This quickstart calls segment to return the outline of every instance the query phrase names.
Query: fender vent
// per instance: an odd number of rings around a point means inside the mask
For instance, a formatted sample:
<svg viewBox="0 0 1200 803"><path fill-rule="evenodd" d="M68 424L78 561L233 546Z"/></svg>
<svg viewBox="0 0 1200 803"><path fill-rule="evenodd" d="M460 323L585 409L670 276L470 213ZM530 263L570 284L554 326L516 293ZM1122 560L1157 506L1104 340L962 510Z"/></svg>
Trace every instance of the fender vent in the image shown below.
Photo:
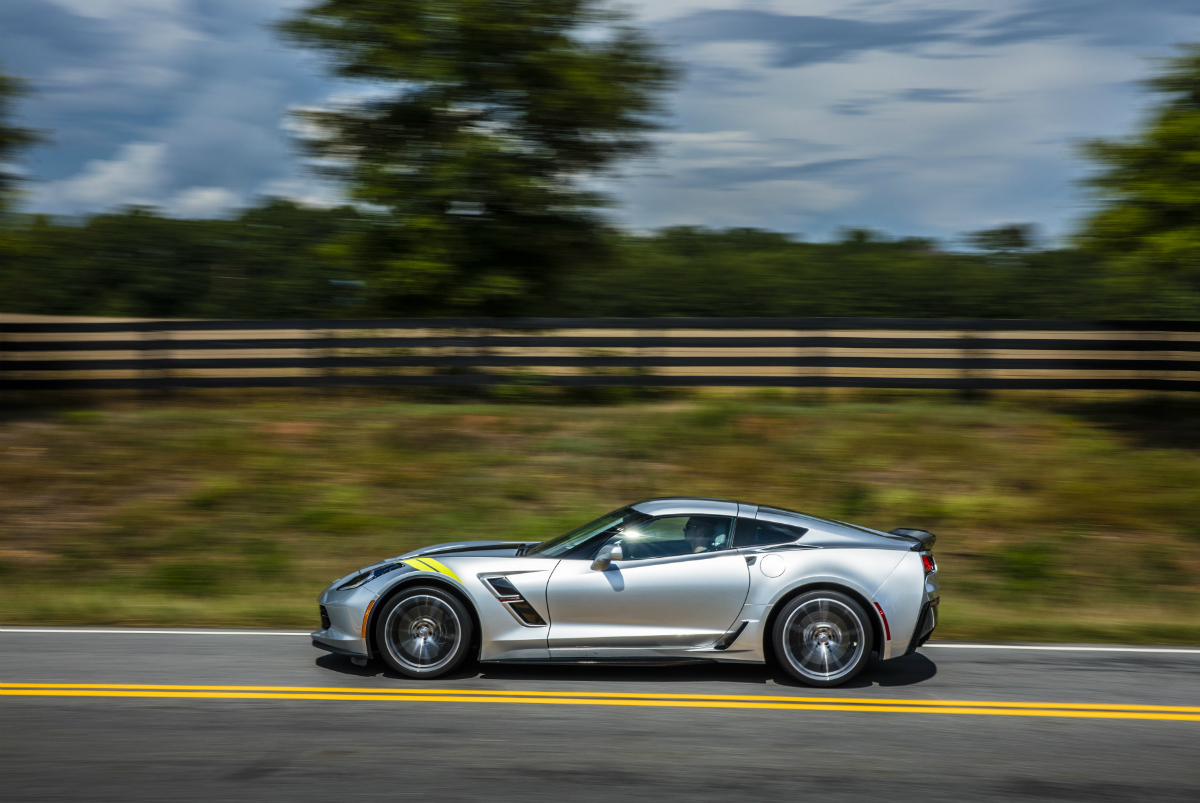
<svg viewBox="0 0 1200 803"><path fill-rule="evenodd" d="M537 611L523 596L507 577L496 577L486 578L486 584L499 600L520 623L529 627L543 627L547 624Z"/></svg>

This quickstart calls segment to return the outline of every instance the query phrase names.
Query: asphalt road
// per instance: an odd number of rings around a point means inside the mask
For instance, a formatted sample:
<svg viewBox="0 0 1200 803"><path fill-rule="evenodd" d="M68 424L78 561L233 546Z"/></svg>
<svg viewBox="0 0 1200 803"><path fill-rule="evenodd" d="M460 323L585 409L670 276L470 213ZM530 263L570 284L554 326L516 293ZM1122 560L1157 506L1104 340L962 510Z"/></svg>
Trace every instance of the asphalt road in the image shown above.
<svg viewBox="0 0 1200 803"><path fill-rule="evenodd" d="M392 676L376 663L364 669L313 649L304 635L0 631L0 796L6 801L306 801L353 800L510 801L869 801L1200 801L1200 653L974 649L929 645L914 656L874 665L847 687L823 691L799 686L765 667L708 666L648 669L567 667L470 669L423 685Z"/></svg>

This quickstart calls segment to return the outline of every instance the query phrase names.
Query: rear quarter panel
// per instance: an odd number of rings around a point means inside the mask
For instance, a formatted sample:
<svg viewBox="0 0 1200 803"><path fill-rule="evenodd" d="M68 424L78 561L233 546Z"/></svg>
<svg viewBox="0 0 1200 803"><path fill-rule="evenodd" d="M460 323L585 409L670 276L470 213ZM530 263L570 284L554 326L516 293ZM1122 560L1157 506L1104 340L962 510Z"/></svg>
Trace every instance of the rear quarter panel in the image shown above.
<svg viewBox="0 0 1200 803"><path fill-rule="evenodd" d="M817 548L772 551L746 555L756 559L750 570L750 587L746 605L738 619L749 622L746 629L723 657L727 660L765 660L763 646L769 635L766 631L766 622L775 606L798 589L806 586L826 584L841 586L852 590L869 601L873 600L877 591L910 553L892 549L848 548ZM776 571L780 560L784 566L778 576L769 576ZM894 623L892 629L893 640L898 638Z"/></svg>
<svg viewBox="0 0 1200 803"><path fill-rule="evenodd" d="M751 585L747 602L772 605L798 587L820 583L833 583L851 588L869 600L908 553L894 550L819 548L821 549L785 550L759 554L755 566L751 566ZM784 571L777 577L770 577L763 571L765 559L775 554L783 559Z"/></svg>
<svg viewBox="0 0 1200 803"><path fill-rule="evenodd" d="M892 638L886 644L882 659L901 656L905 653L912 638L925 597L925 575L920 555L915 552L906 552L902 560L875 592L874 599L883 609L888 619Z"/></svg>

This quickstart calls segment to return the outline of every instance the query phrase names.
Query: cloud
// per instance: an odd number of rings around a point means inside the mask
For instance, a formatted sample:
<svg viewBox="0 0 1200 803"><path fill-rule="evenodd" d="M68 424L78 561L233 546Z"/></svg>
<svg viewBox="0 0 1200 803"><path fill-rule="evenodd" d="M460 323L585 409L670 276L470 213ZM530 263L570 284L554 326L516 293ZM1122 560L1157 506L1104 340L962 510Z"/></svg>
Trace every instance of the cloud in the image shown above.
<svg viewBox="0 0 1200 803"><path fill-rule="evenodd" d="M167 211L176 217L195 218L216 217L228 211L239 204L242 200L238 194L222 187L194 187L177 194L165 204Z"/></svg>
<svg viewBox="0 0 1200 803"><path fill-rule="evenodd" d="M717 186L732 187L763 182L794 180L828 175L861 165L871 160L856 158L822 160L796 164L765 164L694 168L682 171L676 183L679 187L698 186L712 187Z"/></svg>
<svg viewBox="0 0 1200 803"><path fill-rule="evenodd" d="M861 0L659 0L635 10L687 69L687 79L671 97L673 130L658 135L661 157L628 165L625 180L607 184L625 204L617 219L641 229L676 223L755 226L820 235L851 224L916 235L946 236L1003 221L1037 220L1053 233L1066 227L1081 206L1073 181L1083 169L1070 145L1080 137L1125 135L1136 123L1144 101L1134 82L1148 73L1147 55L1165 55L1179 38L1200 38L1200 6L1190 0ZM36 96L21 103L22 124L50 131L54 144L34 150L25 165L42 183L30 182L30 209L55 213L91 212L127 203L149 203L177 215L219 215L263 195L282 195L315 205L342 203L340 188L308 176L293 141L304 129L286 118L289 109L324 105L378 91L329 79L316 56L285 46L269 24L310 0L0 0L0 55L7 69L33 80Z"/></svg>
<svg viewBox="0 0 1200 803"><path fill-rule="evenodd" d="M131 13L148 12L161 12L178 13L181 9L181 3L176 0L51 0L52 3L81 16L98 19L110 19L128 17Z"/></svg>
<svg viewBox="0 0 1200 803"><path fill-rule="evenodd" d="M23 123L50 131L54 144L33 150L27 163L46 183L32 195L31 209L51 213L95 212L114 204L153 202L168 208L223 211L214 194L199 190L219 188L238 198L252 198L268 183L298 180L304 169L288 133L279 124L289 106L319 104L341 85L322 76L318 62L312 56L282 46L268 25L305 0L3 0L0 4L0 49L8 71L30 78L36 95L22 104ZM130 186L122 197L118 181L106 187L93 179L96 171L130 171L151 153L140 146L150 143L161 146L156 187Z"/></svg>
<svg viewBox="0 0 1200 803"><path fill-rule="evenodd" d="M347 200L340 188L327 182L309 179L285 180L268 182L260 188L258 194L265 197L279 197L289 199L305 206L317 208L330 208L346 204Z"/></svg>
<svg viewBox="0 0 1200 803"><path fill-rule="evenodd" d="M823 235L846 225L862 225L911 235L948 237L1001 220L1036 220L1053 234L1063 231L1081 211L1083 199L1074 182L1087 169L1071 145L1081 137L1123 135L1135 125L1144 102L1135 82L1150 70L1144 56L1167 53L1182 29L1200 29L1200 6L1175 0L1147 0L1136 5L1109 0L1020 0L998 5L990 0L807 0L803 3L783 0L738 9L715 0L691 0L706 7L685 8L686 0L669 0L678 13L659 16L654 29L671 41L689 76L673 101L679 136L665 138L657 169L633 175L625 192L631 207L621 220L645 227L654 219L739 226L756 213L758 226ZM733 131L753 133L751 137L722 137L719 148L688 140L683 133Z"/></svg>
<svg viewBox="0 0 1200 803"><path fill-rule="evenodd" d="M688 48L714 42L759 42L771 46L766 63L773 68L794 68L829 62L846 61L874 51L911 53L934 58L978 57L983 50L1050 39L1079 38L1107 45L1157 44L1177 38L1180 18L1196 19L1200 11L1193 0L1153 0L1130 4L1127 0L1045 0L1027 3L1015 10L986 2L970 9L971 0L946 8L936 8L937 0L932 0L920 9L896 2L877 4L864 15L862 7L842 2L846 15L798 15L755 9L707 9L686 13L658 22L656 28L669 39ZM747 79L750 74L725 64L719 76L726 80ZM945 45L961 52L946 53Z"/></svg>
<svg viewBox="0 0 1200 803"><path fill-rule="evenodd" d="M101 208L119 204L152 204L165 180L166 147L161 143L133 143L122 147L117 158L110 160L96 160L89 162L78 176L51 184L43 190L51 203L74 208Z"/></svg>
<svg viewBox="0 0 1200 803"><path fill-rule="evenodd" d="M1172 38L1180 36L1177 26L1179 17L1196 17L1198 10L1194 0L1156 0L1131 3L1126 0L1059 0L1055 2L1032 3L1020 10L991 17L971 39L972 43L981 46L996 46L1062 37L1087 37L1101 44L1118 45L1161 43L1165 37Z"/></svg>
<svg viewBox="0 0 1200 803"><path fill-rule="evenodd" d="M861 52L873 50L910 51L922 45L962 39L956 28L977 16L970 12L945 11L916 13L906 19L879 22L820 16L799 16L752 10L710 10L689 14L660 24L659 29L670 38L689 44L710 42L755 41L772 44L771 66L787 68L847 59Z"/></svg>
<svg viewBox="0 0 1200 803"><path fill-rule="evenodd" d="M854 98L842 100L829 106L830 110L837 114L846 115L864 115L869 114L881 107L895 103L961 103L978 102L980 99L977 93L967 90L940 88L910 88L891 92L873 93Z"/></svg>
<svg viewBox="0 0 1200 803"><path fill-rule="evenodd" d="M893 95L895 100L907 102L936 103L958 103L971 102L974 98L973 92L965 90L938 88L913 88L904 90Z"/></svg>

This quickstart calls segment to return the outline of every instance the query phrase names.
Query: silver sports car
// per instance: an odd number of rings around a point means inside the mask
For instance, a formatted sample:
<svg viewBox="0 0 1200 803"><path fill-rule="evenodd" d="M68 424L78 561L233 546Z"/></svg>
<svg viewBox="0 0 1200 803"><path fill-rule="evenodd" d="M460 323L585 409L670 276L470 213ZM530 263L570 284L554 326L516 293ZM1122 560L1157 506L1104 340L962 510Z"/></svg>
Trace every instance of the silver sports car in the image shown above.
<svg viewBox="0 0 1200 803"><path fill-rule="evenodd" d="M814 686L836 686L854 677L875 653L883 660L910 653L927 640L936 626L939 597L932 533L901 528L888 533L781 509L717 499L664 498L646 500L620 509L554 539L539 543L472 541L434 545L370 566L334 582L319 596L321 629L312 634L314 646L350 657L361 665L377 654L394 671L413 678L434 678L452 671L471 655L482 662L660 664L705 661L762 663L774 659L796 679Z"/></svg>

